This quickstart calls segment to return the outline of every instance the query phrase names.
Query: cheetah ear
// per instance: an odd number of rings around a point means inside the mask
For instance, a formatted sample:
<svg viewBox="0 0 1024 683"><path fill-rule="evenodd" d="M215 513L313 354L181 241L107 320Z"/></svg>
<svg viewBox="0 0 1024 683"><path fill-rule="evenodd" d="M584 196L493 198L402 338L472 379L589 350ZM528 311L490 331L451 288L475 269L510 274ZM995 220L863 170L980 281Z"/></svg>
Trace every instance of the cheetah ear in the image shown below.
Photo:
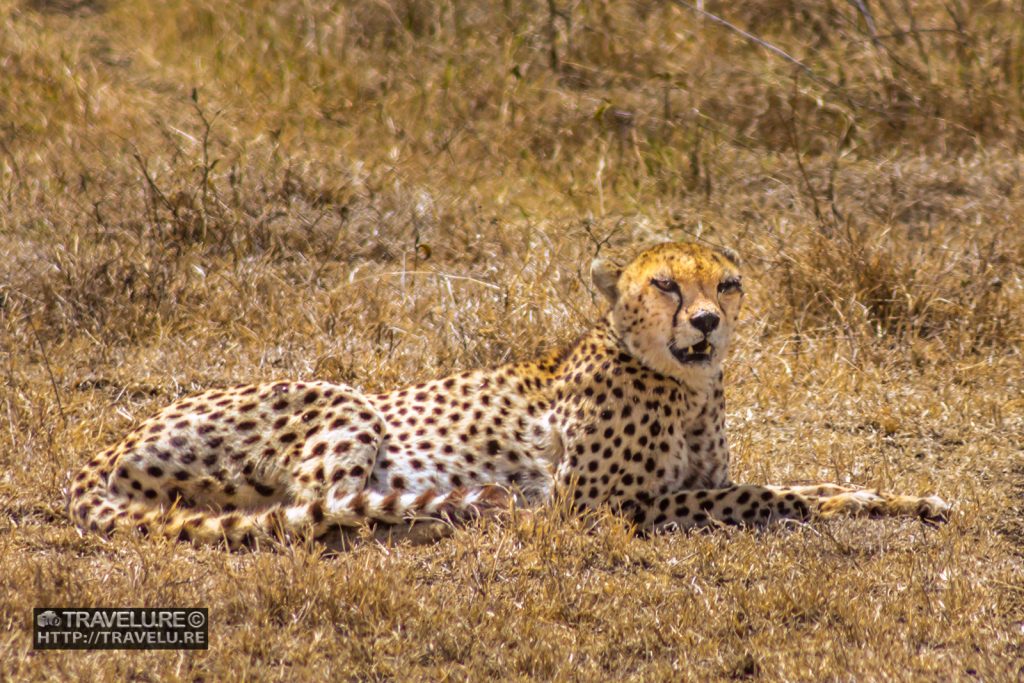
<svg viewBox="0 0 1024 683"><path fill-rule="evenodd" d="M602 294L613 304L616 302L619 296L618 281L621 274L621 269L609 261L604 259L594 259L591 265L591 274L593 283Z"/></svg>

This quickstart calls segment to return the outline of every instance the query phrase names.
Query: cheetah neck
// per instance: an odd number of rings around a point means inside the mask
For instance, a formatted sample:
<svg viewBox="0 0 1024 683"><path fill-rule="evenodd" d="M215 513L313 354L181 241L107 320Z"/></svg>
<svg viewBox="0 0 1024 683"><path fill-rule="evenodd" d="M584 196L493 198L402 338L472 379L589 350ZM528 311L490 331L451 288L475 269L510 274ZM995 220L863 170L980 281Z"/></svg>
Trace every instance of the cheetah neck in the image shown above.
<svg viewBox="0 0 1024 683"><path fill-rule="evenodd" d="M554 382L571 382L574 377L591 365L590 372L597 370L604 372L629 375L640 374L653 383L676 387L696 397L710 398L722 385L722 373L720 369L698 380L667 376L647 366L630 352L627 345L616 332L609 312L601 321L569 347L538 363L541 367L546 366Z"/></svg>
<svg viewBox="0 0 1024 683"><path fill-rule="evenodd" d="M541 410L551 410L555 422L563 422L568 414L579 415L581 408L595 417L611 409L621 412L621 406L626 404L650 410L658 403L662 410L665 403L672 405L674 419L688 424L721 419L712 408L722 401L722 372L714 373L706 383L697 384L664 375L648 367L628 352L626 346L615 333L611 321L605 318L568 348L532 362L520 364L514 370L520 377L535 378L538 390L530 400Z"/></svg>

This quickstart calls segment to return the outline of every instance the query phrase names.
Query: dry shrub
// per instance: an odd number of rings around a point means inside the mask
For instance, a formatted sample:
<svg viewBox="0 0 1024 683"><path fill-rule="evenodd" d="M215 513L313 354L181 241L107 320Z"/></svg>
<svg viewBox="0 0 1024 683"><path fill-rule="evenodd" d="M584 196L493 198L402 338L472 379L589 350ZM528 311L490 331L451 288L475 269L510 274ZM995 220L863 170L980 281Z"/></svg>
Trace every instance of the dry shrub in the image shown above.
<svg viewBox="0 0 1024 683"><path fill-rule="evenodd" d="M1005 278L1013 278L1021 264L1010 260L998 236L988 242L966 241L955 227L944 236L922 241L898 232L898 227L873 224L857 228L847 226L829 235L811 229L804 238L785 246L769 273L780 282L787 306L779 311L795 332L814 334L838 328L845 335L876 341L882 337L897 343L909 336L942 338L955 353L975 352L1020 336L1021 328L1019 312L1022 301L1016 287L1004 291Z"/></svg>

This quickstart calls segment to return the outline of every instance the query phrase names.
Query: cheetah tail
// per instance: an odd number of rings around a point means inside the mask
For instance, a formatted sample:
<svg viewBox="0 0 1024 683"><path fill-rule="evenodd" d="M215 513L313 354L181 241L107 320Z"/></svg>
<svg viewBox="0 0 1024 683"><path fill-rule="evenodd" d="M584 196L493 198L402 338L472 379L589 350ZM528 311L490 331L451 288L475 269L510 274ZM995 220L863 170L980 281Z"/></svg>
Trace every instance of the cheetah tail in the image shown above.
<svg viewBox="0 0 1024 683"><path fill-rule="evenodd" d="M392 525L408 525L420 520L430 520L458 524L480 517L493 515L508 507L512 495L501 487L489 485L471 489L459 489L444 493L430 492L400 494L396 492L385 494L367 491L346 495L325 503L321 501L289 505L280 505L257 511L217 512L192 508L161 508L125 500L110 501L115 510L101 526L84 519L78 522L89 529L103 533L134 531L190 542L196 545L225 545L233 550L244 547L269 546L295 538L317 538L337 527L357 528L369 523Z"/></svg>

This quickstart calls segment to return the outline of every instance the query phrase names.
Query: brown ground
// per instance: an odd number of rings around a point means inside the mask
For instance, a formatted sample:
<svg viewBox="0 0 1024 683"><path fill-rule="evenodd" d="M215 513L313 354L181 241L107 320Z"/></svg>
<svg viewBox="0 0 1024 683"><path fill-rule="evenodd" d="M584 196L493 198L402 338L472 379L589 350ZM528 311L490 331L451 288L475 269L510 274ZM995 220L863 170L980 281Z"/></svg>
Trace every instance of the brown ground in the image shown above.
<svg viewBox="0 0 1024 683"><path fill-rule="evenodd" d="M0 680L539 679L1018 680L1024 675L1024 372L1022 365L1024 232L1024 18L1019 2L707 2L705 6L801 61L809 71L672 2L472 2L261 0L140 3L117 0L0 1ZM585 272L594 254L622 243L695 236L736 247L748 262L748 309L728 375L735 478L755 482L846 481L909 493L935 492L956 504L950 524L935 530L912 521L837 521L759 533L738 531L638 539L609 517L588 533L583 522L546 510L530 525L468 529L432 547L365 545L335 558L308 547L281 553L231 554L139 539L82 537L62 516L68 473L157 407L199 388L274 378L327 378L374 390L531 354L572 340L599 312ZM30 608L53 606L209 606L212 646L208 652L31 652Z"/></svg>

